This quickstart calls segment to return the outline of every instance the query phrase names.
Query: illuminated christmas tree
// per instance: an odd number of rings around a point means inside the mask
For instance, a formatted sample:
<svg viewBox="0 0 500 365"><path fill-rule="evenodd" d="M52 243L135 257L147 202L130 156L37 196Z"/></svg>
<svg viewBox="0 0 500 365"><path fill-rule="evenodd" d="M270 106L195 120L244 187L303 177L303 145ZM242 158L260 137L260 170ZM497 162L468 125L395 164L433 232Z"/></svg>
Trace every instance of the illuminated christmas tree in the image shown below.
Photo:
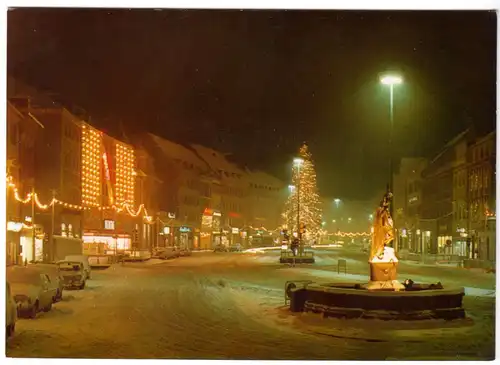
<svg viewBox="0 0 500 365"><path fill-rule="evenodd" d="M285 205L285 210L283 214L285 228L292 232L297 232L297 210L299 210L299 220L301 225L305 225L306 232L302 236L306 241L318 237L321 227L322 219L321 204L316 181L316 174L311 154L308 149L306 143L300 148L298 159L294 160L292 175L292 184L290 187L290 194Z"/></svg>

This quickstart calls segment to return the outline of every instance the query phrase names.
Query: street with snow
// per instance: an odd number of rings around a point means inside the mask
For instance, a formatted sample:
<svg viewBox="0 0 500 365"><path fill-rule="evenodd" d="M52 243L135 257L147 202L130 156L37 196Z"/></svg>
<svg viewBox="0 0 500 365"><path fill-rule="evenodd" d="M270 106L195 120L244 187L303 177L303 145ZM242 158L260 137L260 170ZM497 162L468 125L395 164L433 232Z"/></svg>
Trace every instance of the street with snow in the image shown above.
<svg viewBox="0 0 500 365"><path fill-rule="evenodd" d="M368 282L368 267L365 254L353 251L331 249L315 251L316 264L291 266L278 264L279 251L236 253L199 252L187 257L164 261L154 259L141 263L129 263L94 272L85 289L64 292L63 301L54 305L52 311L39 314L35 320L19 319L14 337L8 339L6 353L10 357L144 358L229 359L343 359L347 360L420 359L494 359L495 315L495 274L478 271L405 262L400 263L399 280L410 278L416 282L434 283L439 281L444 285L462 286L466 288L464 303L468 319L448 322L430 320L410 322L367 320L324 319L318 314L291 314L284 304L284 285L287 280L307 279L320 282L349 281ZM339 258L347 259L347 274L337 272L336 263Z"/></svg>

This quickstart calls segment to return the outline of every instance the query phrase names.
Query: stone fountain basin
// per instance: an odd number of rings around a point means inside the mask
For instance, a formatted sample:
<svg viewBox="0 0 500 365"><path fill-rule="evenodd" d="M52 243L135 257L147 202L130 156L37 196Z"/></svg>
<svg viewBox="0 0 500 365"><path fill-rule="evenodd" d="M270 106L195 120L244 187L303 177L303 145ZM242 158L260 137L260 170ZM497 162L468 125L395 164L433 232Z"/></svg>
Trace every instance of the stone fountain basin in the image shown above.
<svg viewBox="0 0 500 365"><path fill-rule="evenodd" d="M354 318L367 318L413 320L420 319L448 319L465 318L465 312L462 305L464 289L459 287L455 288L431 289L429 285L414 285L411 290L396 291L378 290L366 290L360 284L352 283L329 283L321 284L313 283L304 288L293 289L290 293L290 311L295 312L309 312L322 313L326 316Z"/></svg>

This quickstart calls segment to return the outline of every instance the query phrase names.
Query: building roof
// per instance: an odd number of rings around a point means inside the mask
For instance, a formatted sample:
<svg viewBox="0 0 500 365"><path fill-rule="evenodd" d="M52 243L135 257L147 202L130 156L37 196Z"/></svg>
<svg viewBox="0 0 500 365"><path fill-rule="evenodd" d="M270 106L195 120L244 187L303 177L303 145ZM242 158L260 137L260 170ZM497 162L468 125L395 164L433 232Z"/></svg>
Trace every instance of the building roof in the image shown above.
<svg viewBox="0 0 500 365"><path fill-rule="evenodd" d="M250 182L259 185L269 186L275 188L281 188L285 186L285 183L277 178L267 173L262 171L256 170L250 171L252 170L247 169L247 173L249 177Z"/></svg>
<svg viewBox="0 0 500 365"><path fill-rule="evenodd" d="M228 161L222 153L207 147L199 145L193 145L191 146L198 154L208 165L212 170L219 172L221 171L225 173L226 177L232 177L226 174L230 174L234 177L241 178L246 172L240 168L236 165Z"/></svg>
<svg viewBox="0 0 500 365"><path fill-rule="evenodd" d="M431 164L438 160L447 150L459 142L463 139L469 134L470 130L471 129L466 129L466 130L460 133L448 142L438 154L431 160Z"/></svg>
<svg viewBox="0 0 500 365"><path fill-rule="evenodd" d="M179 160L185 162L194 166L202 169L206 169L207 167L206 163L201 159L191 150L181 145L155 135L150 133L148 133L149 138L159 147L163 154L171 159L175 160Z"/></svg>

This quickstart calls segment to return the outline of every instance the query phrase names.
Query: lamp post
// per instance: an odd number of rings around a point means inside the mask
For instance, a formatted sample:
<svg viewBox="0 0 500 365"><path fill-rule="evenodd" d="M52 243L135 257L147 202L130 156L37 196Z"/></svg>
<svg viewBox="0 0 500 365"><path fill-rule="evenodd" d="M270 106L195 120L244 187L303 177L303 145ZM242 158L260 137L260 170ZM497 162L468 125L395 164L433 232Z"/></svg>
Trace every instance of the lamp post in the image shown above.
<svg viewBox="0 0 500 365"><path fill-rule="evenodd" d="M394 106L394 86L402 83L403 81L402 77L392 74L387 74L380 77L380 82L384 85L388 85L390 93L390 133L389 137L390 159L390 176L388 186L388 190L393 193L393 138L394 118L393 114ZM391 211L391 216L393 212L393 206L392 203L390 207Z"/></svg>
<svg viewBox="0 0 500 365"><path fill-rule="evenodd" d="M298 173L297 180L297 236L299 240L299 250L301 256L303 252L303 247L302 234L300 228L300 201L301 181L300 168L304 161L302 158L295 158L293 161L294 165L297 169L297 175Z"/></svg>
<svg viewBox="0 0 500 365"><path fill-rule="evenodd" d="M53 253L55 245L54 233L55 231L55 208L56 202L55 204L56 190L52 188L52 204L51 225L51 234L49 242L48 253L48 258L49 262L52 262L53 258Z"/></svg>
<svg viewBox="0 0 500 365"><path fill-rule="evenodd" d="M32 206L31 204L32 224L32 258L33 264L36 260L36 239L35 218L35 189L33 185L31 193L31 200Z"/></svg>
<svg viewBox="0 0 500 365"><path fill-rule="evenodd" d="M390 174L387 191L393 193L393 174L394 170L393 145L393 140L394 118L393 112L394 108L394 86L397 85L402 84L403 80L401 76L394 74L386 74L381 76L380 81L383 85L388 85L390 93L390 133L389 137L390 161ZM390 214L393 220L393 225L395 228L394 219L393 208L393 204L391 202L390 207ZM395 249L397 245L396 236L393 245Z"/></svg>

